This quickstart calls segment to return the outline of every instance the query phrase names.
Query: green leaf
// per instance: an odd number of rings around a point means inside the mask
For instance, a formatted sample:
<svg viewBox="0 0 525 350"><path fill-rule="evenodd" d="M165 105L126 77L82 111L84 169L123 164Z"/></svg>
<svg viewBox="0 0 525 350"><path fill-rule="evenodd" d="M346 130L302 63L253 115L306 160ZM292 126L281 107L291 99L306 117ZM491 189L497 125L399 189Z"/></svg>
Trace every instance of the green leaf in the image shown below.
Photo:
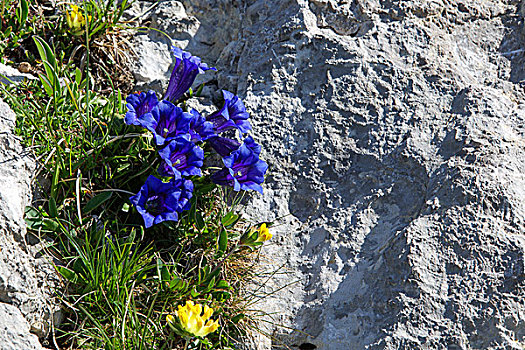
<svg viewBox="0 0 525 350"><path fill-rule="evenodd" d="M29 6L27 0L20 0L20 6L17 10L17 17L19 21L19 28L21 28L25 23L27 19L29 11Z"/></svg>
<svg viewBox="0 0 525 350"><path fill-rule="evenodd" d="M127 0L123 0L120 5L119 11L117 13L115 17L114 15L113 23L115 24L119 21L122 16L124 11L130 6L128 6L128 2Z"/></svg>
<svg viewBox="0 0 525 350"><path fill-rule="evenodd" d="M136 238L136 232L135 228L132 228L130 233L126 240L126 243L131 244L133 244Z"/></svg>
<svg viewBox="0 0 525 350"><path fill-rule="evenodd" d="M27 206L25 209L25 222L27 226L28 229L37 230L43 226L43 218L41 212L39 211L35 208Z"/></svg>
<svg viewBox="0 0 525 350"><path fill-rule="evenodd" d="M78 277L76 273L72 270L64 266L56 266L56 267L58 271L62 276L68 280L73 283L77 283L78 281Z"/></svg>
<svg viewBox="0 0 525 350"><path fill-rule="evenodd" d="M203 82L202 85L201 83L196 91L195 90L194 96L196 97L200 97L201 94L203 90L204 84Z"/></svg>
<svg viewBox="0 0 525 350"><path fill-rule="evenodd" d="M195 192L199 195L202 195L200 196L207 194L213 190L217 186L213 183L209 183L211 184L207 184L201 185L195 188Z"/></svg>
<svg viewBox="0 0 525 350"><path fill-rule="evenodd" d="M56 218L58 216L58 212L55 199L52 197L50 198L49 199L48 205L49 209L49 213L50 217Z"/></svg>
<svg viewBox="0 0 525 350"><path fill-rule="evenodd" d="M57 221L48 218L44 218L42 221L44 228L48 229L50 231L56 232L60 226Z"/></svg>
<svg viewBox="0 0 525 350"><path fill-rule="evenodd" d="M77 67L75 70L75 82L79 85L81 84L82 78L82 74L81 70Z"/></svg>
<svg viewBox="0 0 525 350"><path fill-rule="evenodd" d="M197 211L195 214L195 218L196 224L198 229L201 230L206 227L204 220L202 216L201 212Z"/></svg>
<svg viewBox="0 0 525 350"><path fill-rule="evenodd" d="M49 97L53 97L53 88L51 83L47 77L41 74L39 74L39 78L43 86L46 93Z"/></svg>
<svg viewBox="0 0 525 350"><path fill-rule="evenodd" d="M207 286L207 289L208 291L212 289L215 285L215 277L212 277Z"/></svg>
<svg viewBox="0 0 525 350"><path fill-rule="evenodd" d="M218 243L218 255L221 256L224 254L227 248L228 240L228 234L226 229L222 229L219 236Z"/></svg>
<svg viewBox="0 0 525 350"><path fill-rule="evenodd" d="M56 198L58 183L59 178L60 170L59 162L57 161L55 164L55 169L52 180L50 192L50 198L52 198L56 200Z"/></svg>
<svg viewBox="0 0 525 350"><path fill-rule="evenodd" d="M25 221L27 228L31 230L37 230L42 227L43 223L42 219L27 219L26 217Z"/></svg>
<svg viewBox="0 0 525 350"><path fill-rule="evenodd" d="M209 275L207 279L207 281L211 281L212 279L216 279L221 271L219 268L216 268L213 272L209 273Z"/></svg>
<svg viewBox="0 0 525 350"><path fill-rule="evenodd" d="M24 25L28 17L29 11L29 5L27 1L25 0L20 0L21 15L21 25Z"/></svg>
<svg viewBox="0 0 525 350"><path fill-rule="evenodd" d="M200 285L204 279L206 274L204 270L202 269L198 269L197 280L197 284Z"/></svg>
<svg viewBox="0 0 525 350"><path fill-rule="evenodd" d="M222 293L218 293L216 298L218 302L219 301L222 302L231 298L231 293L227 292L220 292Z"/></svg>
<svg viewBox="0 0 525 350"><path fill-rule="evenodd" d="M161 270L160 268L160 273L162 282L169 282L171 279L171 274L166 266L162 266Z"/></svg>
<svg viewBox="0 0 525 350"><path fill-rule="evenodd" d="M62 87L60 84L60 80L59 80L56 68L53 68L49 62L45 61L43 61L43 63L45 67L49 67L49 70L50 76L48 76L49 81L52 83L54 91L58 92L60 96L62 92Z"/></svg>
<svg viewBox="0 0 525 350"><path fill-rule="evenodd" d="M223 225L227 227L232 225L236 223L238 221L239 217L240 216L236 214L231 211L230 211L223 217L221 221Z"/></svg>
<svg viewBox="0 0 525 350"><path fill-rule="evenodd" d="M225 280L221 280L216 284L216 288L229 289L230 289L230 287L229 283Z"/></svg>
<svg viewBox="0 0 525 350"><path fill-rule="evenodd" d="M30 206L26 206L24 212L25 218L28 219L36 219L34 218L40 219L42 216L40 211L35 208Z"/></svg>
<svg viewBox="0 0 525 350"><path fill-rule="evenodd" d="M90 38L106 26L106 25L104 22L102 23L93 29L92 29L90 33L89 31L89 36Z"/></svg>
<svg viewBox="0 0 525 350"><path fill-rule="evenodd" d="M44 65L46 72L47 77L50 78L53 76L53 70L57 71L57 64L55 56L49 45L41 38L38 36L34 36L33 38L37 47L40 57L43 62L48 62L49 65Z"/></svg>
<svg viewBox="0 0 525 350"><path fill-rule="evenodd" d="M196 289L196 287L194 286L190 293L191 297L193 298L197 298L200 294Z"/></svg>
<svg viewBox="0 0 525 350"><path fill-rule="evenodd" d="M112 192L108 191L105 191L101 193L92 198L85 206L83 211L84 213L88 213L93 210L97 208L112 197Z"/></svg>
<svg viewBox="0 0 525 350"><path fill-rule="evenodd" d="M174 289L179 289L184 285L182 280L180 278L176 277L175 277L170 281L169 288L173 290Z"/></svg>

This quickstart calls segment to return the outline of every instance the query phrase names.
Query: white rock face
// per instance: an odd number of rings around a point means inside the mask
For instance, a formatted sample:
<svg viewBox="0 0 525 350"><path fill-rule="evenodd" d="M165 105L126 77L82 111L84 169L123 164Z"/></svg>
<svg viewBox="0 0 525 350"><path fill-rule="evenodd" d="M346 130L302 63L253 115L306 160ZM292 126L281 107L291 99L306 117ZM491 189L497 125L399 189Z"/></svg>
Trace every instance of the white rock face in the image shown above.
<svg viewBox="0 0 525 350"><path fill-rule="evenodd" d="M0 303L0 350L39 350L43 349L40 344L36 335L29 333L30 327L28 323L21 313L19 309L11 305L3 303Z"/></svg>
<svg viewBox="0 0 525 350"><path fill-rule="evenodd" d="M190 0L181 2L193 24L186 48L218 68L217 88L225 88L238 94L251 112L256 138L264 147L264 157L271 166L263 197L255 195L246 212L257 220L286 216L274 230L274 241L264 252L273 267L285 266L264 286L267 293L290 283L287 288L262 300L257 306L275 314L274 321L299 331L270 326L274 348L284 344L296 349L522 349L525 342L525 120L523 83L525 79L523 28L525 2L506 0L411 1L407 0L254 0L250 1Z"/></svg>
<svg viewBox="0 0 525 350"><path fill-rule="evenodd" d="M12 319L0 317L0 331L4 332L0 341L0 349L33 349L34 347L18 347L17 342L22 340L13 338L13 345L4 342L11 338L9 334L25 334L28 344L32 344L34 336L29 333L29 329L38 336L46 336L51 329L52 322L57 322L60 317L60 313L57 304L53 299L54 291L52 287L57 281L57 275L51 263L39 251L41 247L37 240L26 235L25 224L23 216L25 206L30 204L31 188L31 180L35 166L34 160L30 156L22 147L19 140L14 135L15 115L4 102L0 100L0 242L0 304L4 308L2 312L12 312L5 303L10 304L19 309L19 313L25 317L27 326L20 328L17 316Z"/></svg>

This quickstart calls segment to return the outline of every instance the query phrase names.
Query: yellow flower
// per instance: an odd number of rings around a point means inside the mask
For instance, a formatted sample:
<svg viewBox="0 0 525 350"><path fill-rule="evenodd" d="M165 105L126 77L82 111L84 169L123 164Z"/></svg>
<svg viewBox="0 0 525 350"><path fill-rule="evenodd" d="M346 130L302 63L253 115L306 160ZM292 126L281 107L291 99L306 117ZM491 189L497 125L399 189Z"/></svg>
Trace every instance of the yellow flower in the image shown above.
<svg viewBox="0 0 525 350"><path fill-rule="evenodd" d="M258 237L256 241L254 242L264 242L272 238L273 235L269 232L269 230L266 225L266 223L263 223L260 227L258 233Z"/></svg>
<svg viewBox="0 0 525 350"><path fill-rule="evenodd" d="M66 20L68 25L71 30L71 33L75 35L82 35L84 31L82 27L84 27L86 23L86 19L82 13L77 5L70 5L72 11L66 11ZM88 19L91 20L91 16L88 15Z"/></svg>
<svg viewBox="0 0 525 350"><path fill-rule="evenodd" d="M183 330L195 336L203 337L215 331L219 326L218 322L210 319L213 313L213 309L204 304L204 308L199 304L195 304L191 301L187 301L185 306L178 306L178 310L177 314ZM166 318L167 322L172 323L175 321L174 317L169 314Z"/></svg>
<svg viewBox="0 0 525 350"><path fill-rule="evenodd" d="M166 321L169 323L173 323L175 320L175 318L170 314L166 316Z"/></svg>

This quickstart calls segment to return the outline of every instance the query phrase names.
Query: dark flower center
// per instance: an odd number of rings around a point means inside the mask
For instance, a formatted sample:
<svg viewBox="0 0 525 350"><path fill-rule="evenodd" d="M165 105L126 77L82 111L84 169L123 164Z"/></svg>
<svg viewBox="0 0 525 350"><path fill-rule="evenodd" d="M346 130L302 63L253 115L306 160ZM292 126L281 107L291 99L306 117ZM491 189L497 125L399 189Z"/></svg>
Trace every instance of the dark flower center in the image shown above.
<svg viewBox="0 0 525 350"><path fill-rule="evenodd" d="M150 213L154 215L157 215L165 211L165 207L164 205L165 199L165 195L163 194L157 194L159 195L155 195L148 198L144 206L146 210Z"/></svg>

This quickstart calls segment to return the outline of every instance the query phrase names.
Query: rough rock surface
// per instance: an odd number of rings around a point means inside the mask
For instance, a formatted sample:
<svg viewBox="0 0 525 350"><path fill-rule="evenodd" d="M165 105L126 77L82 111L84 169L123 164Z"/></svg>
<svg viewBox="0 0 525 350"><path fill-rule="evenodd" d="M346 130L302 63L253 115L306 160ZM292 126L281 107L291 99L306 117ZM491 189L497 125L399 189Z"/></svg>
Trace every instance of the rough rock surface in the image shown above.
<svg viewBox="0 0 525 350"><path fill-rule="evenodd" d="M42 349L37 336L30 333L30 327L26 319L22 315L19 309L12 305L0 303L0 350L38 350Z"/></svg>
<svg viewBox="0 0 525 350"><path fill-rule="evenodd" d="M0 100L0 249L0 303L3 307L2 312L8 312L14 315L13 321L19 317L4 304L10 304L18 309L28 322L28 327L19 327L19 323L4 319L0 316L1 331L5 334L19 334L26 333L28 345L33 343L32 336L29 330L39 336L45 336L50 332L52 322L56 322L60 315L57 305L53 300L53 292L50 287L57 279L54 269L47 259L39 253L42 245L34 243L39 241L27 236L23 216L25 206L30 203L31 187L31 179L35 168L35 164L29 153L24 151L18 139L14 135L15 115L4 102ZM27 349L15 346L19 340L13 339L13 346L6 343L0 343L0 349ZM10 339L3 335L1 339Z"/></svg>
<svg viewBox="0 0 525 350"><path fill-rule="evenodd" d="M211 82L237 93L251 111L256 139L262 143L270 169L264 196L255 196L246 213L259 220L286 216L274 230L275 240L265 251L274 267L284 266L266 286L268 293L289 283L289 287L260 301L258 306L276 314L274 321L300 331L272 327L273 346L287 345L301 349L520 349L525 345L525 137L524 87L525 75L524 2L509 0L345 0L189 0L180 2L168 1L151 13L160 17L164 8L178 11L173 22L163 16L151 21L177 39L180 44L220 70Z"/></svg>

